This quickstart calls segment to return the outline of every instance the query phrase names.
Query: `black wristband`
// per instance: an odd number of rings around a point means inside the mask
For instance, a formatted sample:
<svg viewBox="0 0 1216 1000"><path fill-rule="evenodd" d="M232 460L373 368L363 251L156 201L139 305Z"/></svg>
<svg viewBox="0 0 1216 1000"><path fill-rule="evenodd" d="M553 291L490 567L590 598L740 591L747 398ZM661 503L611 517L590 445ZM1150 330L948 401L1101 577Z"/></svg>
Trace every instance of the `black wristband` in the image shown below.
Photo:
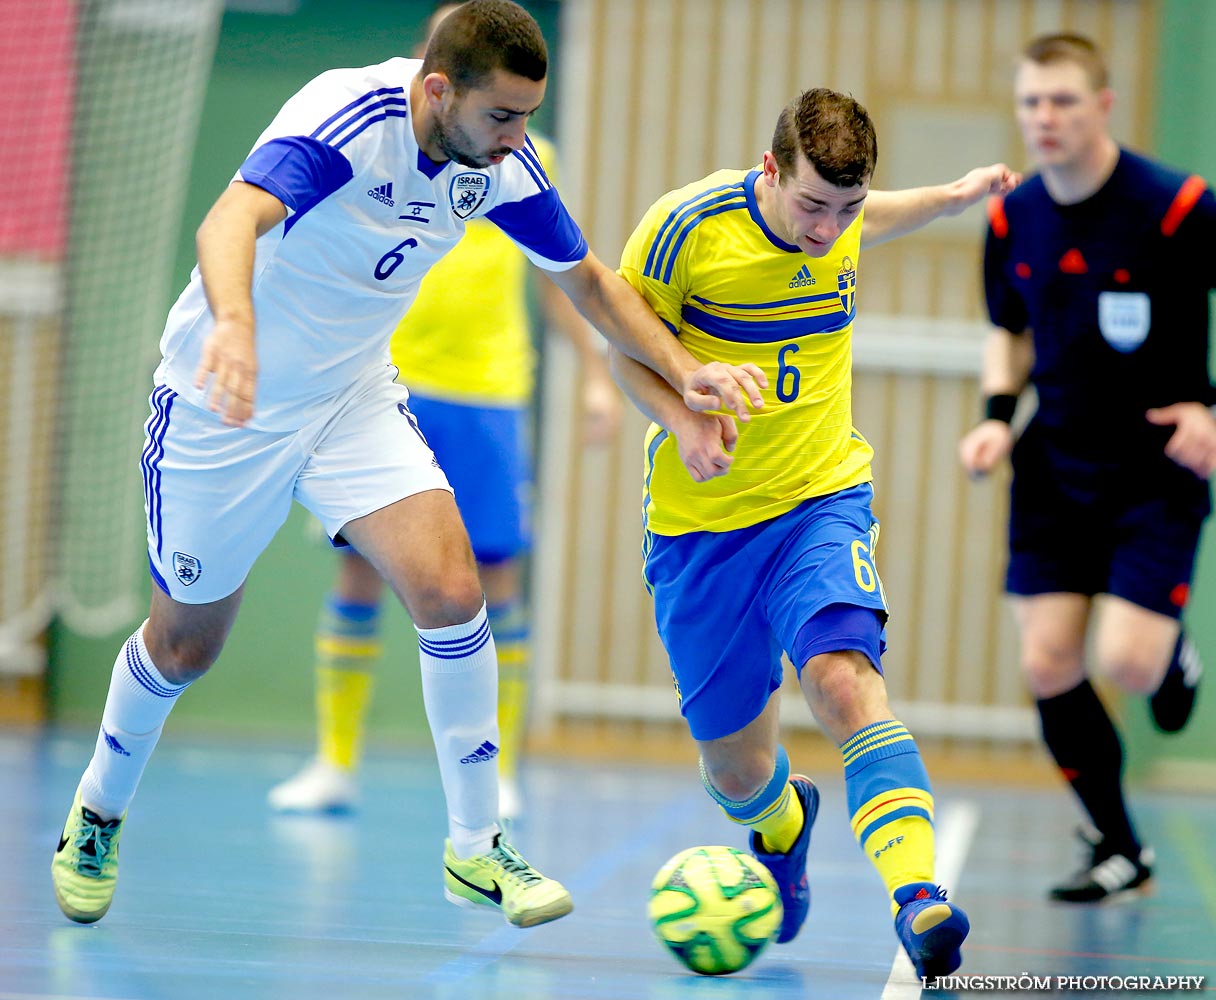
<svg viewBox="0 0 1216 1000"><path fill-rule="evenodd" d="M986 398L984 414L986 420L998 420L1007 424L1012 422L1018 402L1018 396L1013 394L996 394Z"/></svg>

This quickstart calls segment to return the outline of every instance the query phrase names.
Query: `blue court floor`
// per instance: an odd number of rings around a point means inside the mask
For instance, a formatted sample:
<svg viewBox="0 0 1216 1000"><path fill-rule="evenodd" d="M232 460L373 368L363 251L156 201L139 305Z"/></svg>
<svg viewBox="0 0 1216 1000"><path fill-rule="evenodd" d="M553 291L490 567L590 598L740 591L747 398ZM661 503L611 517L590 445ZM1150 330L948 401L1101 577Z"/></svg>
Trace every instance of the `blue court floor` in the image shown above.
<svg viewBox="0 0 1216 1000"><path fill-rule="evenodd" d="M265 807L266 790L302 762L299 754L257 745L214 747L168 735L149 766L123 833L120 883L110 915L94 926L76 926L60 915L50 886L49 861L92 739L0 735L0 1000L215 1000L400 998L404 1000L633 1000L916 997L921 989L898 951L882 886L850 835L839 774L822 774L823 801L811 848L812 913L797 942L771 948L738 976L712 979L687 974L652 938L644 915L650 879L663 861L685 846L744 841L708 801L692 772L536 762L524 774L529 811L511 836L527 858L571 889L576 910L560 921L521 932L492 914L457 909L442 897L440 860L445 823L437 771L429 754L372 757L365 770L363 809L351 818L276 818ZM1141 828L1158 851L1156 895L1103 909L1068 907L1045 902L1047 884L1077 867L1073 808L1062 791L937 785L940 867L974 924L961 972L974 976L1199 976L1209 996L1216 984L1216 800L1148 793L1134 800ZM1018 996L1070 995L1027 991Z"/></svg>

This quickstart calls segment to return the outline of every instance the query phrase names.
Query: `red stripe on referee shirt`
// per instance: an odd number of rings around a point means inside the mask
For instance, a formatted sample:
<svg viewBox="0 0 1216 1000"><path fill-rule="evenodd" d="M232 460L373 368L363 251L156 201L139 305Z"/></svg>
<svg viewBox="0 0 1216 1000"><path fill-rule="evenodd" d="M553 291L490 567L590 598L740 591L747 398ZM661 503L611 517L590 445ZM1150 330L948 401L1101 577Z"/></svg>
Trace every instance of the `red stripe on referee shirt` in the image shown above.
<svg viewBox="0 0 1216 1000"><path fill-rule="evenodd" d="M1199 175L1192 175L1182 184L1161 223L1161 231L1164 236L1172 236L1199 199L1206 188L1206 182Z"/></svg>

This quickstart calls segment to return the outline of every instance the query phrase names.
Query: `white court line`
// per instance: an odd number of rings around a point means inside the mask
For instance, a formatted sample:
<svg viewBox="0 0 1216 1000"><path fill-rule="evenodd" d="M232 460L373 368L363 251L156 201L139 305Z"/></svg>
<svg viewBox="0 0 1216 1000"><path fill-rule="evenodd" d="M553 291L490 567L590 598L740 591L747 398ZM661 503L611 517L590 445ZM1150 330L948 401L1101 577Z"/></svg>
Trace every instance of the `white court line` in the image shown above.
<svg viewBox="0 0 1216 1000"><path fill-rule="evenodd" d="M973 801L963 801L949 804L935 824L936 858L936 880L953 894L980 819L980 809ZM881 1000L913 1000L920 995L922 987L909 958L901 945L897 950Z"/></svg>

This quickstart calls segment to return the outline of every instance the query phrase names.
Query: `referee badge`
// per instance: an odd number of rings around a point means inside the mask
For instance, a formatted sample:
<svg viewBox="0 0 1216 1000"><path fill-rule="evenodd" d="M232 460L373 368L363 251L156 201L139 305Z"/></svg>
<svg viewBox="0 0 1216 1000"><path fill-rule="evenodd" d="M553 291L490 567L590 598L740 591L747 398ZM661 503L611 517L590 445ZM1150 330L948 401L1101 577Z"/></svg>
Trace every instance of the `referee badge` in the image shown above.
<svg viewBox="0 0 1216 1000"><path fill-rule="evenodd" d="M1122 353L1129 353L1137 349L1145 340L1151 323L1151 307L1148 295L1143 292L1102 291L1098 297L1098 324L1102 336L1111 347Z"/></svg>
<svg viewBox="0 0 1216 1000"><path fill-rule="evenodd" d="M449 189L449 196L452 212L462 220L469 219L485 201L490 191L490 175L479 171L466 171L457 174L452 178Z"/></svg>

